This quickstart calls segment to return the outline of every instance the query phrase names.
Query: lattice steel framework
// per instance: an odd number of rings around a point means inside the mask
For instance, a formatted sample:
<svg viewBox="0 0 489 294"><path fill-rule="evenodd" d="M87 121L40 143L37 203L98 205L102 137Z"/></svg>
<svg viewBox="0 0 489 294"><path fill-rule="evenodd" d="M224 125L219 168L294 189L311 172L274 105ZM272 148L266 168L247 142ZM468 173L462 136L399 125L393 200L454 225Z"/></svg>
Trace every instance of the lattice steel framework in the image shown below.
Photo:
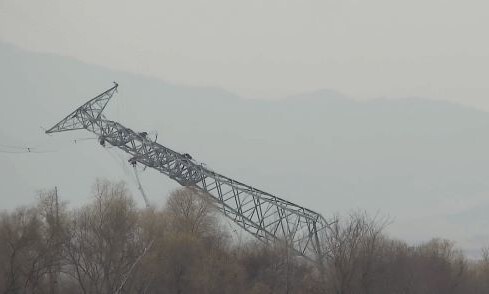
<svg viewBox="0 0 489 294"><path fill-rule="evenodd" d="M215 172L196 162L187 154L179 153L148 139L145 133L135 132L117 122L106 119L102 114L107 104L118 89L117 83L113 87L97 96L78 108L46 132L51 133L81 129L85 129L97 135L101 144L105 146L106 143L119 148L132 156L130 162L138 162L144 165L155 169L176 181L183 186L196 188L212 198L220 211L242 228L260 240L268 244L284 240L289 247L298 254L316 262L321 262L323 251L320 232L328 228L328 223L320 214L308 209Z"/></svg>

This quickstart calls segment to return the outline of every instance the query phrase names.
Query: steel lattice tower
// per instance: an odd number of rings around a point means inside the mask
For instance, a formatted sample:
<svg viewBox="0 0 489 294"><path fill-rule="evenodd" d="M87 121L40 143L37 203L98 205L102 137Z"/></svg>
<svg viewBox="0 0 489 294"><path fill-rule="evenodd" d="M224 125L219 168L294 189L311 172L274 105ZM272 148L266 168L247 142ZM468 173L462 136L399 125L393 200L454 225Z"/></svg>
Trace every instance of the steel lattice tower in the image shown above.
<svg viewBox="0 0 489 294"><path fill-rule="evenodd" d="M193 187L210 196L218 210L246 231L267 244L271 244L278 241L285 241L288 247L299 255L313 261L321 263L324 250L321 240L321 233L325 233L329 225L322 215L313 211L215 172L196 162L187 154L179 153L148 139L145 133L135 132L117 122L106 119L102 113L106 106L117 90L119 84L115 83L113 87L90 100L45 132L52 133L81 129L85 129L97 135L103 147L107 143L124 151L132 156L131 162L138 162L144 165L155 169L186 187Z"/></svg>

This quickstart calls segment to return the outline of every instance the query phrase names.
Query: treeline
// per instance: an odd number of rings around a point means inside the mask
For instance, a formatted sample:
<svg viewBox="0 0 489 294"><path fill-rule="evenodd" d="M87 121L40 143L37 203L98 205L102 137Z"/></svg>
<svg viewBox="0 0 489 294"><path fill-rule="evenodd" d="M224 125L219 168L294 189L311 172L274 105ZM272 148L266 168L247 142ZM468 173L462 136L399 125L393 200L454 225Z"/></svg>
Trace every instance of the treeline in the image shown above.
<svg viewBox="0 0 489 294"><path fill-rule="evenodd" d="M206 197L191 189L174 190L163 208L138 209L124 184L99 180L94 184L92 202L80 208L70 209L58 200L54 191L42 192L36 205L0 213L0 293L257 293L297 293L371 294L395 293L412 294L489 293L489 252L485 250L480 261L468 261L450 241L438 239L416 246L388 238L383 231L387 221L360 213L353 213L344 219L338 218L324 240L327 250L323 259L324 267L319 267L291 253L284 244L265 246L255 241L238 241L226 227Z"/></svg>

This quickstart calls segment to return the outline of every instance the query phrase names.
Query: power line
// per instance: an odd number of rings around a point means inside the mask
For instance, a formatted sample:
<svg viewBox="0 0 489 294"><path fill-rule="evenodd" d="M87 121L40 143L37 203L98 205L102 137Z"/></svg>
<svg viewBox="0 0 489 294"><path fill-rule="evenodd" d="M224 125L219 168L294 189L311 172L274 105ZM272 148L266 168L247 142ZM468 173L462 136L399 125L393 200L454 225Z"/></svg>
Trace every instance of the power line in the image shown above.
<svg viewBox="0 0 489 294"><path fill-rule="evenodd" d="M30 147L20 146L8 145L0 144L0 147L14 149L26 149Z"/></svg>
<svg viewBox="0 0 489 294"><path fill-rule="evenodd" d="M73 140L73 141L75 144L80 141L95 140L96 140L98 139L93 137L90 137L86 138L78 138Z"/></svg>
<svg viewBox="0 0 489 294"><path fill-rule="evenodd" d="M57 151L38 151L34 150L31 148L23 148L22 147L23 151L18 151L4 150L0 150L0 153L11 154L25 154L32 153L36 154L53 153Z"/></svg>
<svg viewBox="0 0 489 294"><path fill-rule="evenodd" d="M44 149L38 146L40 145L34 145L37 147L26 146L14 145L4 144L0 144L0 153L9 154L22 154L33 153L37 154L52 153L59 151L60 150L41 150ZM78 138L74 139L72 143L76 144L80 142L91 140L97 140L97 138L95 137L81 137L83 138Z"/></svg>
<svg viewBox="0 0 489 294"><path fill-rule="evenodd" d="M150 206L148 199L140 181L136 165L136 163L134 160L133 167L133 168L136 180L137 180L138 188L144 200L146 207L147 208L151 207Z"/></svg>
<svg viewBox="0 0 489 294"><path fill-rule="evenodd" d="M13 154L23 154L28 153L30 152L20 151L10 151L0 150L0 153Z"/></svg>

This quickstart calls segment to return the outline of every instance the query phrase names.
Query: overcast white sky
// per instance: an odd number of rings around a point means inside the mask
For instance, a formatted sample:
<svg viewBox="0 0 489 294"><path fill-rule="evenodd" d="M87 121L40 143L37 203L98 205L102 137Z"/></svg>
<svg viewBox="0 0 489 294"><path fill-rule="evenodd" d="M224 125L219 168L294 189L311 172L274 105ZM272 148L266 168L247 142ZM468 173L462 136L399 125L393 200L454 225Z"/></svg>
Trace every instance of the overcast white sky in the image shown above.
<svg viewBox="0 0 489 294"><path fill-rule="evenodd" d="M87 62L157 77L167 81L192 85L218 86L250 98L275 98L300 92L326 88L334 89L357 98L420 96L430 98L451 100L489 110L489 37L489 1L467 0L368 0L245 0L154 1L90 0L0 0L0 41L12 43L29 50L48 52L74 57Z"/></svg>

